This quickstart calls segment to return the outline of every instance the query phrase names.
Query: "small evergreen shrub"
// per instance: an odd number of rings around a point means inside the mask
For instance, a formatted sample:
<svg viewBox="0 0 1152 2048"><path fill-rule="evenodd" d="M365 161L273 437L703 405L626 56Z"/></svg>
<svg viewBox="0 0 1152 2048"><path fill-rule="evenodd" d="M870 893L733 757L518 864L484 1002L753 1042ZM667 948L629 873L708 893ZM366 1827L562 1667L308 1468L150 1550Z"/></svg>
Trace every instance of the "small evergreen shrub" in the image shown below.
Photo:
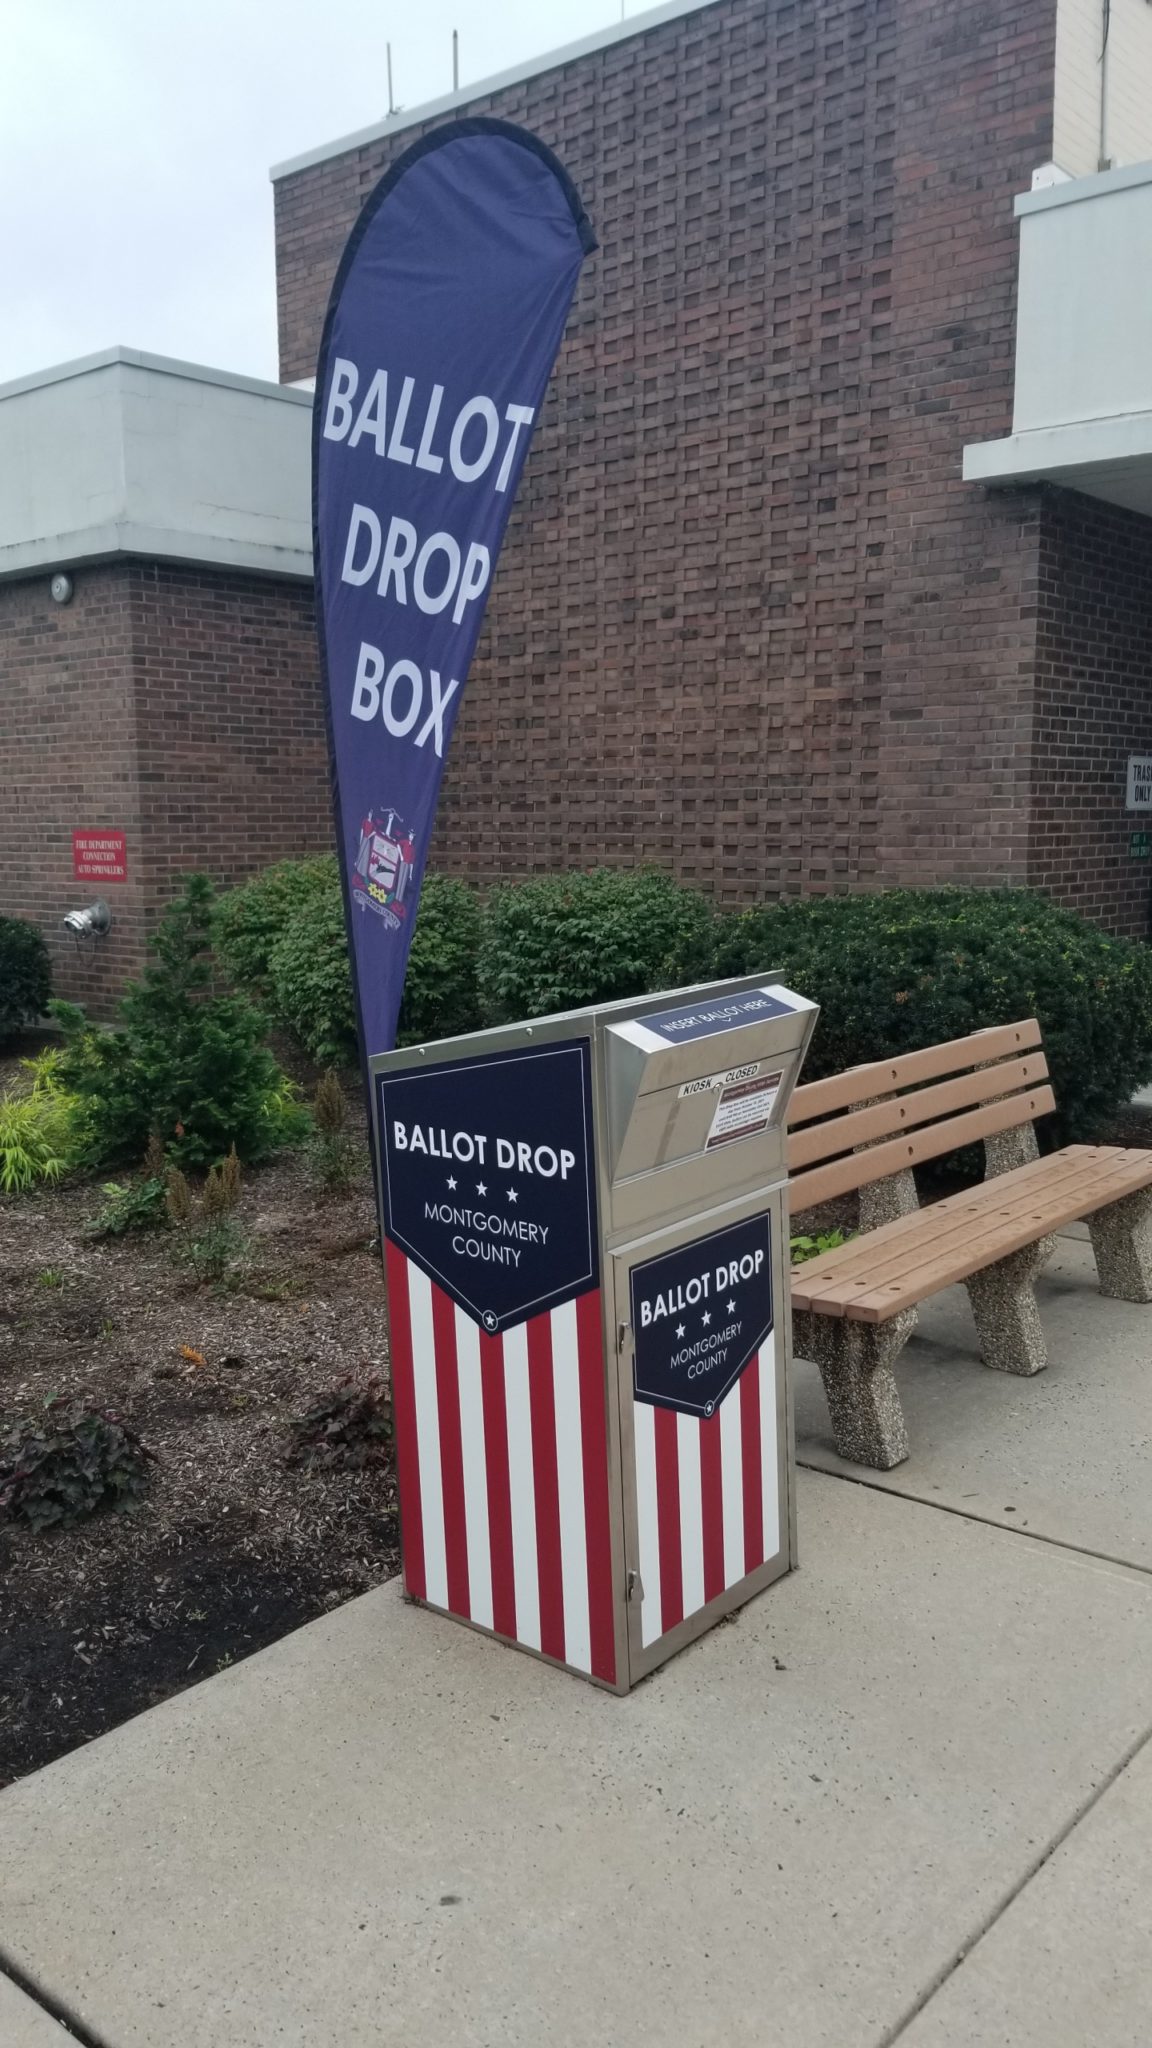
<svg viewBox="0 0 1152 2048"><path fill-rule="evenodd" d="M138 1158L153 1133L176 1163L199 1165L220 1158L232 1145L248 1161L267 1156L291 1135L291 1091L264 1042L265 1019L244 997L215 991L213 948L215 891L206 876L192 876L164 914L152 944L155 959L140 983L130 985L119 1006L123 1028L116 1032L94 1028L75 1005L53 1006L66 1037L59 1069L64 1085L82 1100L88 1124L85 1155L96 1166Z"/></svg>
<svg viewBox="0 0 1152 2048"><path fill-rule="evenodd" d="M786 983L821 1005L821 1016L804 1070L806 1080L1033 1015L1041 1022L1062 1139L1086 1140L1152 1076L1152 947L1108 936L1091 922L1031 891L1007 889L935 888L809 899L759 908L727 918L719 927L715 971L719 975L778 971Z"/></svg>
<svg viewBox="0 0 1152 2048"><path fill-rule="evenodd" d="M479 954L479 985L485 1013L493 1020L530 1017L677 986L711 974L713 911L707 898L658 870L601 870L535 879L498 888L488 898Z"/></svg>
<svg viewBox="0 0 1152 2048"><path fill-rule="evenodd" d="M39 929L25 919L0 916L0 1047L24 1028L36 1022L46 1013L51 995L51 974L47 945Z"/></svg>
<svg viewBox="0 0 1152 2048"><path fill-rule="evenodd" d="M134 1431L118 1417L87 1399L58 1396L47 1402L41 1419L18 1421L0 1437L0 1512L38 1532L50 1526L69 1527L104 1507L130 1512L139 1506L146 1487L151 1454Z"/></svg>

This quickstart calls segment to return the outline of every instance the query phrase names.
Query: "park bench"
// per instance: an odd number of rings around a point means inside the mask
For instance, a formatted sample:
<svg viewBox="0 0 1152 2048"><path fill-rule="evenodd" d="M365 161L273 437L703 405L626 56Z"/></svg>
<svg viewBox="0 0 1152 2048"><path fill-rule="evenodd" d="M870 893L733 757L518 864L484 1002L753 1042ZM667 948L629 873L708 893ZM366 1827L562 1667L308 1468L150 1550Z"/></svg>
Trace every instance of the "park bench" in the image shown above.
<svg viewBox="0 0 1152 2048"><path fill-rule="evenodd" d="M1036 1020L988 1029L889 1061L867 1064L797 1088L789 1112L790 1203L793 1215L858 1190L861 1235L796 1267L792 1277L794 1349L821 1370L838 1454L854 1462L888 1470L908 1456L908 1439L892 1365L915 1326L917 1305L954 1283L966 1285L986 1366L1030 1376L1047 1364L1034 1281L1054 1248L1053 1232L1074 1220L1087 1219L1102 1293L1127 1301L1152 1301L1152 1151L1076 1144L1039 1158L1033 1122L1056 1107ZM912 1168L977 1141L985 1147L986 1177L981 1184L920 1208Z"/></svg>

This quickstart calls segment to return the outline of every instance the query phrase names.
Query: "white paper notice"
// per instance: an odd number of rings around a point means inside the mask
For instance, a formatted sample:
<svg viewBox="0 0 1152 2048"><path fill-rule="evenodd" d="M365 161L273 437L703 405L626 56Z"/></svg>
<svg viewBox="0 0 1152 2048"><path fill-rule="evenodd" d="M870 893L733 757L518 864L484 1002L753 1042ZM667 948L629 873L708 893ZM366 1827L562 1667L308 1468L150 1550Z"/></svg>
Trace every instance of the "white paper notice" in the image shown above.
<svg viewBox="0 0 1152 2048"><path fill-rule="evenodd" d="M781 1072L772 1072L723 1088L720 1093L705 1146L706 1150L759 1134L768 1127L782 1077Z"/></svg>

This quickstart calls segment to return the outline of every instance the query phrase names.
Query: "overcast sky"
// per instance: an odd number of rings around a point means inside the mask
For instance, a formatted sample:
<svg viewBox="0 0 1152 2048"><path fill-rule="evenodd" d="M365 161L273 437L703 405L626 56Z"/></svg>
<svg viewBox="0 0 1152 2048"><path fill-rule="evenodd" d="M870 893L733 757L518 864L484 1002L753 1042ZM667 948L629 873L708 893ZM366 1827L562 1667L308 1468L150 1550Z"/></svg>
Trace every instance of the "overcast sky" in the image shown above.
<svg viewBox="0 0 1152 2048"><path fill-rule="evenodd" d="M619 0L274 0L0 0L0 382L116 343L273 379L277 374L270 165L381 119L387 111L386 43L392 44L395 102L409 109L451 88L451 30L460 30L461 86L621 20ZM625 0L629 17L642 15L645 0Z"/></svg>

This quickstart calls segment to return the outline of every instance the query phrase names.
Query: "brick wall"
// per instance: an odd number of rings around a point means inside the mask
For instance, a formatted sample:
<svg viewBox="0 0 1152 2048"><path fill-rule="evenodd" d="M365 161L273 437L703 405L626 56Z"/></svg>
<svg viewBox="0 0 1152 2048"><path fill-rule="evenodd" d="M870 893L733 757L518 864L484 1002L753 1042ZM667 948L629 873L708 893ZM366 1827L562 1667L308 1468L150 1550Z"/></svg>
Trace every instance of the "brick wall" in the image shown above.
<svg viewBox="0 0 1152 2048"><path fill-rule="evenodd" d="M900 18L902 92L897 150L893 249L881 710L879 871L887 882L914 883L943 878L975 883L1025 879L1039 522L1037 493L990 493L962 483L963 446L1011 432L1017 245L1012 199L1051 152L1055 11L1038 0L1000 0L957 8L940 0L902 0Z"/></svg>
<svg viewBox="0 0 1152 2048"><path fill-rule="evenodd" d="M962 443L1009 429L1016 255L1011 199L1050 151L1056 0L993 0L961 9L937 0L726 0L469 104L529 125L555 147L575 177L602 241L585 274L500 566L448 773L434 860L475 876L653 856L727 899L953 875L971 879L1023 873L1038 537L1035 498L1004 501L960 484ZM282 375L310 374L335 261L361 201L416 128L298 172L276 185Z"/></svg>
<svg viewBox="0 0 1152 2048"><path fill-rule="evenodd" d="M63 608L51 602L47 575L0 587L0 913L32 916L50 938L57 991L105 1016L125 979L143 966L147 932L181 874L198 867L230 882L275 858L332 844L325 750L309 587L272 579L140 562L76 571L74 600ZM72 878L72 832L117 827L127 834L127 881L85 884ZM59 928L65 910L103 895L115 919L106 939L78 945Z"/></svg>
<svg viewBox="0 0 1152 2048"><path fill-rule="evenodd" d="M1041 523L1035 727L1029 861L1030 879L1060 900L1125 934L1144 937L1152 928L1152 860L1131 855L1129 837L1152 822L1125 810L1127 757L1131 753L1152 753L1152 521L1070 492L1055 489L1045 496Z"/></svg>
<svg viewBox="0 0 1152 2048"><path fill-rule="evenodd" d="M51 601L48 575L0 588L0 913L34 918L49 938L57 993L104 1010L117 986L142 965L142 898L130 593L125 570L112 567L76 572L74 600L64 607ZM128 882L98 885L73 879L72 831L122 827L128 844ZM77 944L59 928L64 912L103 895L113 908L114 926L105 940Z"/></svg>

